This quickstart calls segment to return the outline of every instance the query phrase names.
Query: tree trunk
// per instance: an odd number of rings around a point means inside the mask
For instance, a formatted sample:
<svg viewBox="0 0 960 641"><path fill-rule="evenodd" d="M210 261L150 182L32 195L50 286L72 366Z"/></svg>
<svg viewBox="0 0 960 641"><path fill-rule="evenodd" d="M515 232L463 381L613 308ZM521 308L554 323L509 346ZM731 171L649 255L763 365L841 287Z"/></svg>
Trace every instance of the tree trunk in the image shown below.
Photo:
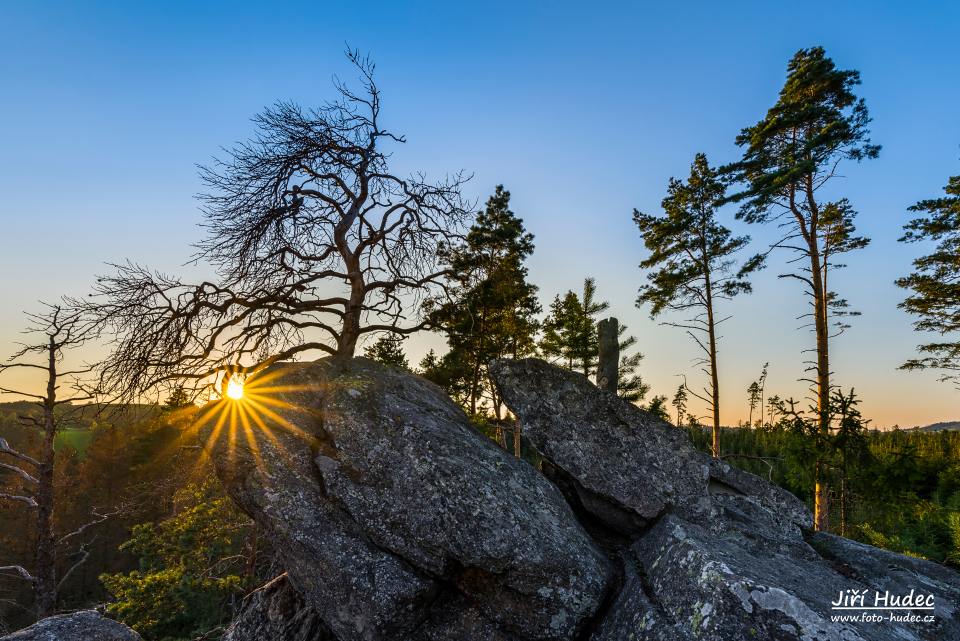
<svg viewBox="0 0 960 641"><path fill-rule="evenodd" d="M596 383L599 388L606 390L616 395L618 390L619 342L618 338L619 324L617 318L611 317L599 322L597 327L598 335L598 364L596 376Z"/></svg>
<svg viewBox="0 0 960 641"><path fill-rule="evenodd" d="M513 442L514 454L517 459L521 458L521 426L519 418L516 418L514 423L513 438Z"/></svg>
<svg viewBox="0 0 960 641"><path fill-rule="evenodd" d="M337 360L347 360L354 357L357 343L359 339L362 311L365 294L365 289L362 277L358 270L351 280L351 293L349 301L344 313L341 334L338 342L336 356Z"/></svg>
<svg viewBox="0 0 960 641"><path fill-rule="evenodd" d="M811 279L814 298L815 329L817 354L816 371L816 383L818 418L818 428L821 438L825 439L829 434L830 373L829 364L829 332L827 312L827 293L825 288L816 230L814 228L808 237L808 245L810 253ZM814 528L818 531L828 531L829 527L828 496L828 486L822 461L818 461L816 470Z"/></svg>
<svg viewBox="0 0 960 641"><path fill-rule="evenodd" d="M717 353L715 323L713 306L711 276L709 266L705 261L704 270L704 275L708 332L708 342L713 415L711 453L714 458L721 458L720 435L720 403L719 380L717 368ZM703 247L704 256L707 248Z"/></svg>
<svg viewBox="0 0 960 641"><path fill-rule="evenodd" d="M56 425L54 413L56 401L56 385L57 379L56 348L53 337L50 338L47 390L43 405L44 421L44 440L38 479L37 506L36 558L34 591L38 619L47 617L54 613L56 606L56 587L55 542L53 531L55 453L54 444L56 433Z"/></svg>
<svg viewBox="0 0 960 641"><path fill-rule="evenodd" d="M496 425L495 430L496 441L502 449L507 450L508 448L506 440L505 432L501 423L498 422Z"/></svg>
<svg viewBox="0 0 960 641"><path fill-rule="evenodd" d="M475 415L477 411L478 400L480 395L480 383L482 374L483 356L485 349L485 333L487 309L485 306L481 312L477 332L479 337L479 341L477 347L477 351L474 355L474 364L471 376L470 391L470 402L471 414Z"/></svg>

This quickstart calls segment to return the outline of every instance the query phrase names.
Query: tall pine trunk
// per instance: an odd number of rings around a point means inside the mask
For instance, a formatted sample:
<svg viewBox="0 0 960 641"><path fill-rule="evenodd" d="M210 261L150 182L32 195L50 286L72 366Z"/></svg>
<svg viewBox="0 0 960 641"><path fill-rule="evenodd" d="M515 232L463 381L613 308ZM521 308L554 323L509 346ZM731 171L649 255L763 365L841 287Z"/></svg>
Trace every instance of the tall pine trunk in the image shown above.
<svg viewBox="0 0 960 641"><path fill-rule="evenodd" d="M829 361L829 333L827 309L828 295L825 286L825 272L821 260L816 227L811 227L808 241L811 269L811 280L813 287L816 345L816 386L819 436L821 440L829 435L830 374ZM828 486L824 462L818 458L814 471L815 493L814 528L818 531L828 531L829 523Z"/></svg>
<svg viewBox="0 0 960 641"><path fill-rule="evenodd" d="M704 256L704 277L708 331L708 340L712 403L713 415L711 453L714 458L721 458L720 433L720 402L719 381L717 363L717 351L711 276L705 243L705 239L702 248Z"/></svg>

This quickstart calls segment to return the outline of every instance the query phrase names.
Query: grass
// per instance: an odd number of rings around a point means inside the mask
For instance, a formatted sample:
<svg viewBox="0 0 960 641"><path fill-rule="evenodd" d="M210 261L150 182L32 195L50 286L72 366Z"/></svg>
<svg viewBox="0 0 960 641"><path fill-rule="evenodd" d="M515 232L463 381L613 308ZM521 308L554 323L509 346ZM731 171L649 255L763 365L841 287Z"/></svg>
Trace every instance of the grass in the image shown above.
<svg viewBox="0 0 960 641"><path fill-rule="evenodd" d="M83 457L93 437L93 431L89 429L65 429L57 434L55 442L55 448L57 449L68 446L76 450L79 456Z"/></svg>

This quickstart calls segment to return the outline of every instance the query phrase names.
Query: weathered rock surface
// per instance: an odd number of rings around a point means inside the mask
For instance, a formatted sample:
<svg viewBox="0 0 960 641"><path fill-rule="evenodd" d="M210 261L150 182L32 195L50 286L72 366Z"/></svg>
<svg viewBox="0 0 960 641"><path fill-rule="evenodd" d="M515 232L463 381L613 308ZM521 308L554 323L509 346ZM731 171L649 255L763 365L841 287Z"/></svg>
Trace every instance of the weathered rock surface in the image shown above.
<svg viewBox="0 0 960 641"><path fill-rule="evenodd" d="M73 613L48 617L27 628L6 636L0 637L0 641L141 641L141 637L135 631L92 610L86 610Z"/></svg>
<svg viewBox="0 0 960 641"><path fill-rule="evenodd" d="M222 641L337 641L334 636L315 610L305 603L303 599L290 584L285 574L271 581L246 597L239 613L224 636Z"/></svg>
<svg viewBox="0 0 960 641"><path fill-rule="evenodd" d="M764 511L784 530L795 534L797 528L808 529L813 528L813 516L803 502L791 493L755 475L735 467L726 462L698 453L700 457L707 458L710 469L710 479L709 488L715 502L722 502L718 497L733 497L731 501L723 502L726 505L744 504L748 503Z"/></svg>
<svg viewBox="0 0 960 641"><path fill-rule="evenodd" d="M526 439L543 455L543 476L475 431L462 412L435 386L407 373L358 359L338 368L328 361L276 367L248 385L248 401L209 408L208 447L229 493L273 541L289 574L250 596L226 640L330 641L377 640L428 641L616 641L770 640L925 641L960 638L960 575L943 566L886 552L834 536L810 533L811 516L800 500L760 478L696 452L683 433L593 385L586 378L535 360L496 362L490 367L503 398L521 421ZM935 595L934 621L841 621L831 604L845 589L906 595L911 590ZM895 614L928 615L929 611L900 611Z"/></svg>
<svg viewBox="0 0 960 641"><path fill-rule="evenodd" d="M708 491L709 467L683 433L674 429L637 407L599 389L582 375L553 366L539 359L526 359L514 361L494 361L490 370L505 403L520 419L524 434L576 494L574 498L589 512L613 529L629 535L640 533L653 521L668 510L689 514L708 512L711 508Z"/></svg>
<svg viewBox="0 0 960 641"><path fill-rule="evenodd" d="M609 516L610 503L642 517L627 549L619 551L623 578L616 601L605 615L593 641L629 638L673 641L677 639L866 640L930 640L960 637L960 575L943 566L894 554L827 534L803 535L813 525L809 511L796 497L754 475L692 451L683 433L593 386L583 377L535 359L496 362L490 367L505 402L520 418L525 434L547 459L543 466L557 466L562 472L560 480L590 517L618 526ZM872 602L874 591L906 595L912 590L936 595L934 622L853 622L832 618L848 611L833 611L831 605L844 590L864 590ZM644 497L631 497L628 482L635 484ZM662 511L651 519L649 506L659 506ZM701 478L696 473L696 465L705 471ZM584 487L591 493L584 501Z"/></svg>
<svg viewBox="0 0 960 641"><path fill-rule="evenodd" d="M341 507L326 497L313 458L323 429L318 400L325 380L322 366L288 364L271 372L271 381L249 385L243 402L224 401L204 409L206 440L219 475L230 495L272 540L287 571L308 604L312 604L335 633L345 639L384 639L399 636L416 625L437 590L434 582L391 553L376 546Z"/></svg>
<svg viewBox="0 0 960 641"><path fill-rule="evenodd" d="M915 593L932 594L935 598L935 620L931 625L923 626L925 633L921 638L946 639L960 639L960 574L942 565L924 560L894 553L828 533L809 533L807 539L810 544L839 574L851 578L868 587L870 593L897 595L907 595L912 589Z"/></svg>
<svg viewBox="0 0 960 641"><path fill-rule="evenodd" d="M420 629L437 629L431 615L468 621L527 639L573 639L604 599L612 566L579 524L558 490L526 462L518 461L471 427L465 414L435 385L406 373L358 359L341 368L328 361L276 367L249 384L245 402L226 401L208 409L207 444L230 496L273 538L292 583L341 640L407 638ZM219 416L230 411L240 415L217 428ZM452 604L441 613L436 606L439 600Z"/></svg>

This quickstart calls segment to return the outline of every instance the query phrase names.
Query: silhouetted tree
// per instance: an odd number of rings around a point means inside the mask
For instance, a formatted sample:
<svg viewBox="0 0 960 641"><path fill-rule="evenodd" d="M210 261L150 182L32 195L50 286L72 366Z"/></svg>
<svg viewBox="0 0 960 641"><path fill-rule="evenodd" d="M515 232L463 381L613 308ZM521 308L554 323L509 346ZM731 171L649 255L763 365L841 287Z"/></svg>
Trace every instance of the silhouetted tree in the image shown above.
<svg viewBox="0 0 960 641"><path fill-rule="evenodd" d="M752 418L754 410L755 410L760 402L760 398L761 394L760 389L760 384L756 381L752 381L747 390L748 395L749 416L747 426L749 427L753 427L753 423Z"/></svg>
<svg viewBox="0 0 960 641"><path fill-rule="evenodd" d="M671 402L672 406L676 409L677 415L676 426L681 427L688 397L685 383L681 384L678 388Z"/></svg>
<svg viewBox="0 0 960 641"><path fill-rule="evenodd" d="M35 515L34 567L30 570L20 565L0 566L0 572L13 572L30 583L34 594L37 619L48 616L55 612L59 588L89 556L89 541L84 538L85 532L94 525L103 522L109 515L93 507L91 520L72 532L57 534L54 527L54 518L58 508L55 500L55 486L58 474L54 446L57 433L76 413L75 403L91 400L93 394L81 381L92 369L86 366L63 367L66 352L86 344L94 335L90 323L78 312L60 305L49 305L42 314L27 314L31 324L27 332L41 338L34 343L25 344L5 363L0 364L0 373L16 370L40 371L45 378L45 390L41 393L5 386L0 387L0 392L34 400L40 409L39 414L19 415L20 422L40 431L42 438L39 458L34 458L15 449L4 439L0 437L0 469L12 473L19 484L18 489L0 491L0 502L19 504ZM58 572L58 564L66 564L62 572ZM65 387L71 391L64 394Z"/></svg>
<svg viewBox="0 0 960 641"><path fill-rule="evenodd" d="M763 417L765 404L764 394L765 396L765 386L768 374L768 368L769 364L768 362L763 365L760 377L757 382L759 387L760 396L758 405L760 413L759 427L763 427Z"/></svg>
<svg viewBox="0 0 960 641"><path fill-rule="evenodd" d="M207 382L234 369L250 371L311 352L346 358L353 357L358 339L367 334L385 332L408 334L427 326L425 319L407 319L408 310L419 308L419 300L443 287L450 270L439 263L438 252L459 240L470 215L461 197L461 176L431 184L421 176L402 178L390 170L390 143L404 143L404 138L384 128L381 118L381 94L374 81L374 64L351 50L347 56L359 73L361 86L359 93L337 81L338 99L310 111L291 103L279 103L256 116L257 136L229 150L226 159L202 170L201 177L210 190L203 198L207 236L199 245L198 258L216 267L219 279L192 285L131 263L117 266L116 274L101 278L89 309L114 336L113 350L101 368L106 388L139 395L166 380Z"/></svg>
<svg viewBox="0 0 960 641"><path fill-rule="evenodd" d="M167 410L174 410L190 406L192 403L190 396L182 385L175 385L172 389L164 403L164 408Z"/></svg>
<svg viewBox="0 0 960 641"><path fill-rule="evenodd" d="M901 368L912 370L934 368L944 371L943 380L951 380L960 383L960 175L950 178L945 189L946 197L923 200L910 207L910 211L925 214L908 222L901 242L936 241L934 251L913 261L914 272L896 281L897 285L912 292L899 306L918 318L913 325L917 331L933 332L953 338L919 345L923 357L908 360Z"/></svg>
<svg viewBox="0 0 960 641"><path fill-rule="evenodd" d="M634 210L633 216L650 254L639 266L652 271L647 274L648 284L641 287L636 306L651 305L651 317L657 317L667 310L690 316L664 324L684 329L702 350L703 358L698 361L710 382L709 389L703 389L703 395L690 392L708 404L713 416L713 456L720 457L720 391L717 360L717 326L724 320L716 316L716 302L720 299L728 299L751 289L747 276L762 266L762 257L756 256L748 260L738 269L734 269L734 255L746 246L750 237L736 237L716 220L716 210L725 195L725 186L703 154L696 154L687 182L671 178L667 196L662 200L663 216L651 215Z"/></svg>
<svg viewBox="0 0 960 641"><path fill-rule="evenodd" d="M777 408L781 401L779 395L773 395L768 398L766 402L768 421L770 425L773 425L776 412Z"/></svg>
<svg viewBox="0 0 960 641"><path fill-rule="evenodd" d="M669 422L669 415L667 409L667 397L664 395L658 395L653 397L647 405L646 410L664 422Z"/></svg>
<svg viewBox="0 0 960 641"><path fill-rule="evenodd" d="M399 367L405 369L409 369L409 364L402 347L404 337L392 335L382 335L376 341L365 349L364 356L378 362Z"/></svg>
<svg viewBox="0 0 960 641"><path fill-rule="evenodd" d="M865 103L852 92L860 82L859 71L839 70L821 47L799 50L788 64L788 75L777 102L757 124L742 131L735 142L746 149L742 159L725 169L733 180L743 183L746 188L731 199L743 203L737 217L752 223L775 223L785 234L771 247L788 249L796 253L797 271L782 275L803 282L810 298L812 323L816 339L816 358L811 367L821 430L827 432L829 423L831 310L834 316L846 314L846 302L830 291L828 281L829 269L841 266L833 261L838 255L865 246L869 240L854 236L854 211L846 199L829 202L823 201L823 187L836 176L839 164L844 160L858 161L877 157L880 147L870 143L868 128L870 120ZM828 514L824 508L827 488L819 472L815 469L815 527L824 530L828 528Z"/></svg>
<svg viewBox="0 0 960 641"><path fill-rule="evenodd" d="M443 388L455 401L464 406L469 404L469 374L470 370L468 364L459 360L461 354L449 351L441 357L438 357L434 349L430 349L420 362L417 373Z"/></svg>

